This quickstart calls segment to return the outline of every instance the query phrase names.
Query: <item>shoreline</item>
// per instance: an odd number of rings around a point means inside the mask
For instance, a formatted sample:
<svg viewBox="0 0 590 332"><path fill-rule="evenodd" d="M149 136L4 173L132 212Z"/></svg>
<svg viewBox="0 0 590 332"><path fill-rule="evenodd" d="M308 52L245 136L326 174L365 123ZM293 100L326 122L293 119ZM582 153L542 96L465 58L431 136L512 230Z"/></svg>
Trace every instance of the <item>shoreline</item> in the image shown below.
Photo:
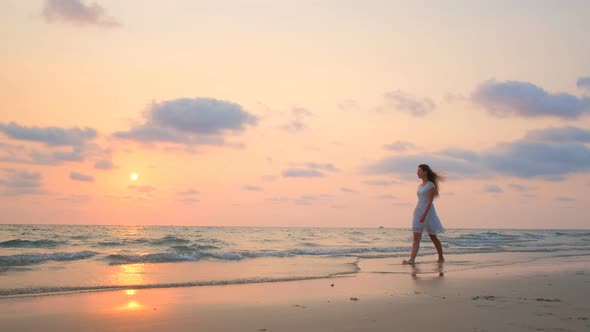
<svg viewBox="0 0 590 332"><path fill-rule="evenodd" d="M355 276L360 273L404 274L412 276L431 273L444 273L475 270L491 267L501 268L510 265L533 264L537 261L556 260L560 262L585 257L590 261L590 252L572 250L561 254L549 256L544 252L512 252L448 254L446 264L437 264L436 255L428 254L420 256L415 265L397 264L406 256L374 257L360 257L343 265L350 266L348 271L342 271L324 275L315 273L311 275L263 277L209 280L198 280L179 282L169 282L144 284L58 286L54 287L49 286L38 288L17 288L10 290L0 290L0 299L20 298L110 292L130 289L145 290L241 285L278 283L328 279ZM163 263L155 264L148 270L143 267L136 269L142 274L173 269L174 273L178 275L193 275L200 270L207 270L208 266L199 264L215 264L217 268L237 272L236 267L248 267L256 269L265 266L273 266L272 269L277 270L273 260L279 258L260 258L254 267L250 267L251 262L245 261L215 262L200 262L196 265L191 262ZM320 266L316 264L307 266L308 271L312 271ZM104 268L98 272L112 273ZM143 265L139 263L130 264L130 266ZM304 260L298 263L303 264L308 261ZM126 265L117 265L113 267L121 267Z"/></svg>
<svg viewBox="0 0 590 332"><path fill-rule="evenodd" d="M590 256L540 259L527 262L460 270L452 268L461 261L447 261L441 275L428 256L421 256L423 262L415 267L400 265L398 260L390 259L360 263L361 271L354 275L332 278L252 284L149 289L64 294L49 296L0 298L0 321L7 330L30 331L46 330L77 331L111 330L116 331L195 331L356 331L360 330L381 331L422 331L428 329L447 331L520 331L529 329L543 331L581 331L590 328L590 305L583 290L590 286ZM413 274L412 269L423 269Z"/></svg>

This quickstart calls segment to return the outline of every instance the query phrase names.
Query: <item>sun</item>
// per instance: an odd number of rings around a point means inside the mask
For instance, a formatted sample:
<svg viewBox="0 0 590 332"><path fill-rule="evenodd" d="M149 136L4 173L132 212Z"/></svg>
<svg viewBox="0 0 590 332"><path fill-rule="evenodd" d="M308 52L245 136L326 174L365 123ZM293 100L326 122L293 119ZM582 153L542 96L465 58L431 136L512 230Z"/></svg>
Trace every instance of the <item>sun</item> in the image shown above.
<svg viewBox="0 0 590 332"><path fill-rule="evenodd" d="M130 174L130 177L131 181L135 181L138 180L139 176L137 173L134 172Z"/></svg>

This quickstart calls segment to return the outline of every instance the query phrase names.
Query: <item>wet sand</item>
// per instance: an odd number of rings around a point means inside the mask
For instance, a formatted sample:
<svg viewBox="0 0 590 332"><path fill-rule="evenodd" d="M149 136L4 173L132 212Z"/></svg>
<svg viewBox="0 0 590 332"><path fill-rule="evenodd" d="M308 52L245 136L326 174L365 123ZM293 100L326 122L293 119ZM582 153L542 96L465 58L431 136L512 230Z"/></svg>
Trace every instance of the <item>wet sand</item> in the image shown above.
<svg viewBox="0 0 590 332"><path fill-rule="evenodd" d="M460 263L460 256L449 259L442 267L434 262L435 257L420 257L423 262L413 266L401 266L399 260L389 259L367 260L360 263L361 273L335 278L273 283L116 291L0 299L0 325L2 331L320 331L584 331L590 330L590 256L545 259L509 264L491 264L487 267L471 268Z"/></svg>

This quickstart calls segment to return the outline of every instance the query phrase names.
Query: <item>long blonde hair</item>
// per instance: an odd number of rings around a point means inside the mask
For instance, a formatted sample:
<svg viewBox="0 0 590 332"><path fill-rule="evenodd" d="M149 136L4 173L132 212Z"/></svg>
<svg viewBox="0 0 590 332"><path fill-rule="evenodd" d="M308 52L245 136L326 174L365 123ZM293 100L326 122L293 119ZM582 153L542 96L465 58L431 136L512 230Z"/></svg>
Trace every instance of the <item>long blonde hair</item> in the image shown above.
<svg viewBox="0 0 590 332"><path fill-rule="evenodd" d="M435 197L439 197L439 182L442 182L447 178L443 176L439 174L438 174L431 169L429 165L425 164L421 164L417 167L420 167L424 173L425 171L427 175L427 179L434 184L435 188Z"/></svg>

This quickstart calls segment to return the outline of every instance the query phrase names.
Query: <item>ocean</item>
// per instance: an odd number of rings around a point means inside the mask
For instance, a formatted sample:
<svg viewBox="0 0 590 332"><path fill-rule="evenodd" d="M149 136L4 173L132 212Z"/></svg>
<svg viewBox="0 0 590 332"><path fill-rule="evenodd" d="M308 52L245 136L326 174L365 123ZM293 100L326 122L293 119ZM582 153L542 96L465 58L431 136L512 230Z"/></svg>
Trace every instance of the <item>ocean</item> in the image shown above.
<svg viewBox="0 0 590 332"><path fill-rule="evenodd" d="M53 294L131 289L186 287L274 282L311 279L344 277L366 272L411 273L408 269L399 268L401 259L408 256L412 237L410 229L372 228L287 228L163 226L35 225L0 225L0 297L31 296ZM556 257L590 256L590 230L514 230L450 229L440 235L446 258L445 271L468 269L497 264L512 264L527 260ZM428 237L424 236L417 261L432 262L436 260L436 252ZM362 262L387 261L388 271L372 271L370 265Z"/></svg>

